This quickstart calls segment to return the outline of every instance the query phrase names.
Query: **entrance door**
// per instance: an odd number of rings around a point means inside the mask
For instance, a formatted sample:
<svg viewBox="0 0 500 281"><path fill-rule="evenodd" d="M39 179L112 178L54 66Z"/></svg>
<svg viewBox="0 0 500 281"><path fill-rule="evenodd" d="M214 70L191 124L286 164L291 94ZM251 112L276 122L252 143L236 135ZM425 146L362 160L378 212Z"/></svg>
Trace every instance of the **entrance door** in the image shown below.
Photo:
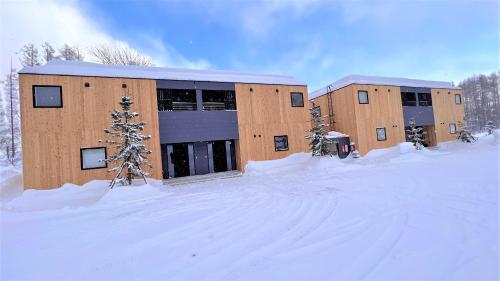
<svg viewBox="0 0 500 281"><path fill-rule="evenodd" d="M173 150L171 154L172 163L174 167L174 177L179 177L188 176L190 175L189 160L188 144L186 143L178 143L172 145L173 149Z"/></svg>
<svg viewBox="0 0 500 281"><path fill-rule="evenodd" d="M208 151L208 147L206 142L196 142L192 145L194 146L195 168L195 173L196 175L200 175L209 173L209 166Z"/></svg>
<svg viewBox="0 0 500 281"><path fill-rule="evenodd" d="M220 172L227 171L228 169L227 160L226 141L214 141L212 146L213 148L213 155L214 171L216 172Z"/></svg>

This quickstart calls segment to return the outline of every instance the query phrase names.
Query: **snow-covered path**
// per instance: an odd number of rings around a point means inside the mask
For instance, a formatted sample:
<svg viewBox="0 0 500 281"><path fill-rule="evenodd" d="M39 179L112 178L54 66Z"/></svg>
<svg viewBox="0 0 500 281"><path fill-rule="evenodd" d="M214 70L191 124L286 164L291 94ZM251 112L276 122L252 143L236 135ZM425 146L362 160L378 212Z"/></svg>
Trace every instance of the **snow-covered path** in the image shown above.
<svg viewBox="0 0 500 281"><path fill-rule="evenodd" d="M243 177L176 187L147 186L106 190L104 182L92 182L83 187L67 186L55 191L29 191L14 199L3 200L1 212L1 280L12 280L290 280L497 280L499 276L499 215L499 147L490 135L471 145L452 143L433 151L401 154L398 148L376 151L363 159L340 161L334 158L312 159L309 155L301 154L282 160L253 164Z"/></svg>

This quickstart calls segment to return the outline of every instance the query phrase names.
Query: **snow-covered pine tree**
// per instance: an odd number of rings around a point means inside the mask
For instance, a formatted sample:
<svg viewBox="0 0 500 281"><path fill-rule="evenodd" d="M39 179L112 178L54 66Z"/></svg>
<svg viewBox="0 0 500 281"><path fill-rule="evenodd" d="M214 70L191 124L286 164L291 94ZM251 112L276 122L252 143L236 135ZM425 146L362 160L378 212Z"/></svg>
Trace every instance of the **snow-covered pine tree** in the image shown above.
<svg viewBox="0 0 500 281"><path fill-rule="evenodd" d="M331 155L331 152L327 149L327 144L331 143L327 137L327 133L324 129L325 125L321 116L320 106L313 106L310 110L309 108L312 119L312 128L308 132L306 139L309 139L310 141L309 145L313 156L318 156Z"/></svg>
<svg viewBox="0 0 500 281"><path fill-rule="evenodd" d="M414 119L409 120L409 129L406 130L409 139L413 144L417 150L421 150L424 146L423 143L425 138L426 132L424 132L422 127L417 127Z"/></svg>
<svg viewBox="0 0 500 281"><path fill-rule="evenodd" d="M116 153L102 161L109 163L117 163L119 164L108 171L116 174L115 178L111 181L110 186L112 189L116 183L123 185L132 185L132 180L136 177L142 177L147 184L146 178L149 174L142 170L141 166L145 165L149 167L153 167L148 161L146 155L152 152L142 143L152 137L148 135L142 135L140 132L144 130L145 122L134 123L132 119L140 115L136 112L131 111L131 107L133 103L131 97L126 94L121 98L120 104L123 111L114 110L111 114L112 120L111 129L104 129L104 133L112 139L103 141L116 149Z"/></svg>
<svg viewBox="0 0 500 281"><path fill-rule="evenodd" d="M496 127L493 121L489 120L486 124L485 127L484 127L488 135L491 135L496 128Z"/></svg>
<svg viewBox="0 0 500 281"><path fill-rule="evenodd" d="M465 118L465 116L463 122L458 121L458 125L460 128L460 132L459 130L457 139L462 140L460 141L469 143L477 141L476 140L476 138L472 135L471 130Z"/></svg>

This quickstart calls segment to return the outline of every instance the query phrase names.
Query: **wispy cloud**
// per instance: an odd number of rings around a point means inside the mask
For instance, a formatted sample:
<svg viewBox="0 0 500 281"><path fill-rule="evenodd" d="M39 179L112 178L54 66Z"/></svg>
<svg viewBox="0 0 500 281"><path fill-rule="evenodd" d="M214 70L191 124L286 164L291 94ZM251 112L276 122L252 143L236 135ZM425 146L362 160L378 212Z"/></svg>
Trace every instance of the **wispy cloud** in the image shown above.
<svg viewBox="0 0 500 281"><path fill-rule="evenodd" d="M1 46L1 66L0 71L3 75L8 72L10 57L15 55L24 44L28 43L41 44L46 41L50 43L55 47L59 47L66 43L85 49L97 44L123 45L137 49L141 53L150 56L158 64L179 67L196 68L209 67L209 62L202 60L191 60L185 57L173 47L164 42L152 39L145 35L144 37L149 42L147 50L136 44L122 40L107 32L105 27L85 13L77 1L38 0L30 1L9 1L1 3L0 20L1 32L0 36ZM14 60L15 66L20 67L19 60Z"/></svg>

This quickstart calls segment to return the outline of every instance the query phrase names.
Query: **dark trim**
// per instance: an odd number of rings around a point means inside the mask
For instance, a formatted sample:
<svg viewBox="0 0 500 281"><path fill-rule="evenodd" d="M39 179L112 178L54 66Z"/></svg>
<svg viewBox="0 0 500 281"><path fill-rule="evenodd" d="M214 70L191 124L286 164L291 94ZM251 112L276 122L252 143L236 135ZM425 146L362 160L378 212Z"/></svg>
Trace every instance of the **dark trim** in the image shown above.
<svg viewBox="0 0 500 281"><path fill-rule="evenodd" d="M237 84L258 85L272 85L295 86L300 86L307 87L307 84L290 84L270 83L266 83L244 82L219 81L196 80L190 80L168 79L145 78L135 77L128 77L106 76L84 75L55 74L51 74L45 73L43 74L39 73L35 73L23 72L19 75L29 75L52 76L59 76L76 77L80 77L103 78L112 78L127 79L150 80L155 81L159 80L174 81L189 81L198 82L221 83L233 83ZM264 76L267 74L263 74Z"/></svg>
<svg viewBox="0 0 500 281"><path fill-rule="evenodd" d="M376 128L376 135L377 141L386 141L387 139L387 131L385 127L380 127ZM379 129L383 129L384 131L384 139L379 139L378 136L378 131Z"/></svg>
<svg viewBox="0 0 500 281"><path fill-rule="evenodd" d="M58 85L32 85L32 92L33 108L62 108L63 106L63 95L62 86ZM60 106L37 106L36 103L35 87L40 87L47 88L51 87L52 88L59 88L60 96Z"/></svg>
<svg viewBox="0 0 500 281"><path fill-rule="evenodd" d="M455 94L455 104L458 105L462 104L462 95L460 94ZM460 98L460 101L461 102L457 103L457 96L461 97Z"/></svg>
<svg viewBox="0 0 500 281"><path fill-rule="evenodd" d="M369 95L367 90L359 90L357 91L358 97L358 103L361 104L369 104ZM367 101L366 103L362 103L360 99L360 92L366 92L367 97Z"/></svg>
<svg viewBox="0 0 500 281"><path fill-rule="evenodd" d="M288 135L281 135L277 136L274 136L274 140L275 152L286 151L288 151L289 150ZM279 137L286 137L287 145L286 149L277 149L276 144L276 138Z"/></svg>
<svg viewBox="0 0 500 281"><path fill-rule="evenodd" d="M94 149L100 149L104 148L105 156L105 160L107 157L107 147L103 146L101 147L90 147L80 148L80 164L81 170L87 170L100 169L104 169L108 167L108 166L107 162L103 162L105 163L105 166L103 167L85 168L83 168L83 150Z"/></svg>
<svg viewBox="0 0 500 281"><path fill-rule="evenodd" d="M457 125L458 124L454 123L449 123L449 133L452 134L457 134ZM451 130L451 125L453 124L454 126L455 130L456 131L452 133Z"/></svg>
<svg viewBox="0 0 500 281"><path fill-rule="evenodd" d="M304 107L304 96L302 92L290 92L291 106L294 107ZM291 97L295 94L300 94L302 98L302 105L294 105L293 102L293 98Z"/></svg>

